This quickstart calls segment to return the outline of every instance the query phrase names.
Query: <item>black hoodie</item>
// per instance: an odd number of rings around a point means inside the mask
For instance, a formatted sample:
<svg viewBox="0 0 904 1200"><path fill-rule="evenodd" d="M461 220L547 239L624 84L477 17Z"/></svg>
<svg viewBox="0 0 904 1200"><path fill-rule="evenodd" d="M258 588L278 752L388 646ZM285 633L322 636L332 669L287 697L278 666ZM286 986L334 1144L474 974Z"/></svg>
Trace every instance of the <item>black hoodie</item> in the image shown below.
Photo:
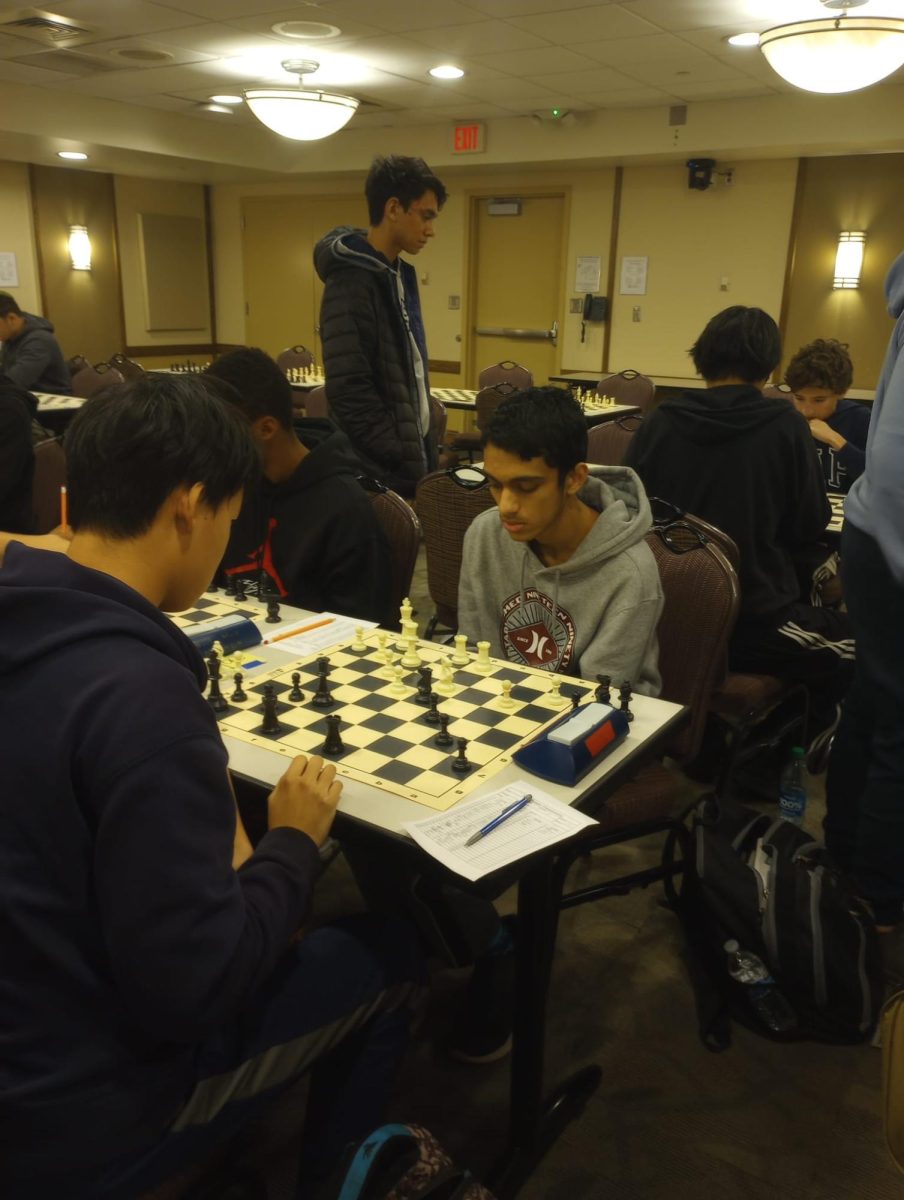
<svg viewBox="0 0 904 1200"><path fill-rule="evenodd" d="M649 496L664 499L722 529L737 543L740 554L741 618L759 620L778 618L800 595L794 560L824 533L830 514L817 453L806 422L785 399L766 397L752 385L729 385L692 392L664 401L644 422L630 444L624 463L638 472Z"/></svg>
<svg viewBox="0 0 904 1200"><path fill-rule="evenodd" d="M201 693L204 665L188 639L142 596L111 576L81 567L62 554L28 549L11 544L0 574L0 755L3 766L0 818L0 1161L46 1160L49 1146L58 1162L85 1169L150 1143L170 1122L195 1082L197 1043L235 1019L279 961L305 914L319 862L315 844L301 832L283 827L267 834L239 873L231 868L236 812L217 723Z"/></svg>
<svg viewBox="0 0 904 1200"><path fill-rule="evenodd" d="M223 563L227 573L254 576L262 569L287 604L316 611L330 611L379 623L389 618L391 563L388 542L358 477L362 470L346 437L327 420L306 419L296 422L295 430L310 452L288 479L276 485L264 479L256 490L249 492L231 535Z"/></svg>
<svg viewBox="0 0 904 1200"><path fill-rule="evenodd" d="M32 530L34 521L32 497L33 487L34 461L32 422L37 410L36 399L5 376L0 375L0 530L25 534Z"/></svg>

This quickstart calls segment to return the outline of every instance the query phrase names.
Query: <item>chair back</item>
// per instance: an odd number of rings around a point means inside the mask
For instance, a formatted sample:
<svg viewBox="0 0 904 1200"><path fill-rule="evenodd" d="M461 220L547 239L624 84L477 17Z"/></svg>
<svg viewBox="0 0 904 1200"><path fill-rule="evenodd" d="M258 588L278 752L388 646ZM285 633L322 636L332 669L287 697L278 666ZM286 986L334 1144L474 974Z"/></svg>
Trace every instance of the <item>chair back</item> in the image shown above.
<svg viewBox="0 0 904 1200"><path fill-rule="evenodd" d="M104 361L93 366L87 366L78 372L72 377L71 384L74 396L88 398L116 384L124 382L124 377L120 371Z"/></svg>
<svg viewBox="0 0 904 1200"><path fill-rule="evenodd" d="M373 510L383 529L389 544L392 558L391 591L388 610L381 621L381 625L399 628L399 612L402 602L410 593L412 580L421 540L421 527L417 516L411 506L394 491L376 485L379 490L369 490L369 497ZM367 480L368 489L374 486L374 481Z"/></svg>
<svg viewBox="0 0 904 1200"><path fill-rule="evenodd" d="M304 393L302 400L306 417L311 418L329 418L329 410L325 386L318 386Z"/></svg>
<svg viewBox="0 0 904 1200"><path fill-rule="evenodd" d="M478 388L482 389L504 383L511 384L515 390L524 390L533 386L533 376L530 370L510 360L505 360L480 371L478 378Z"/></svg>
<svg viewBox="0 0 904 1200"><path fill-rule="evenodd" d="M713 690L726 678L728 642L736 621L740 602L740 589L736 570L718 544L707 536L698 537L695 518L691 517L653 528L645 538L657 561L665 602L657 631L663 699L689 706L691 719L669 746L669 754L679 762L688 762L699 752Z"/></svg>
<svg viewBox="0 0 904 1200"><path fill-rule="evenodd" d="M491 415L500 404L511 395L517 393L520 389L510 383L504 381L497 384L482 387L475 399L475 422L478 430L482 433Z"/></svg>
<svg viewBox="0 0 904 1200"><path fill-rule="evenodd" d="M125 379L138 377L145 374L144 368L137 363L127 357L124 353L120 352L113 355L110 359L108 365L112 368L119 371Z"/></svg>
<svg viewBox="0 0 904 1200"><path fill-rule="evenodd" d="M69 371L70 378L74 377L77 373L86 367L91 366L88 361L82 354L77 354L66 361L66 366Z"/></svg>
<svg viewBox="0 0 904 1200"><path fill-rule="evenodd" d="M464 536L473 519L495 503L488 489L469 491L456 484L444 470L425 475L417 485L415 501L423 533L426 556L428 592L436 608L437 617L443 625L453 629L457 628L458 585L461 566Z"/></svg>
<svg viewBox="0 0 904 1200"><path fill-rule="evenodd" d="M428 396L431 430L436 446L441 449L444 444L448 419L448 415L445 405L431 393Z"/></svg>
<svg viewBox="0 0 904 1200"><path fill-rule="evenodd" d="M627 414L614 420L601 423L588 430L588 442L587 463L600 465L622 465L628 446L642 422L642 414Z"/></svg>
<svg viewBox="0 0 904 1200"><path fill-rule="evenodd" d="M613 398L617 403L638 406L643 414L653 409L656 389L652 379L632 369L627 369L620 372L601 378L595 389L598 394Z"/></svg>
<svg viewBox="0 0 904 1200"><path fill-rule="evenodd" d="M32 507L34 515L34 532L40 534L48 533L60 523L60 489L66 482L66 456L59 439L51 438L34 445L34 471L32 489Z"/></svg>
<svg viewBox="0 0 904 1200"><path fill-rule="evenodd" d="M284 372L292 368L310 368L315 361L313 352L302 345L296 345L282 351L277 358L277 365Z"/></svg>

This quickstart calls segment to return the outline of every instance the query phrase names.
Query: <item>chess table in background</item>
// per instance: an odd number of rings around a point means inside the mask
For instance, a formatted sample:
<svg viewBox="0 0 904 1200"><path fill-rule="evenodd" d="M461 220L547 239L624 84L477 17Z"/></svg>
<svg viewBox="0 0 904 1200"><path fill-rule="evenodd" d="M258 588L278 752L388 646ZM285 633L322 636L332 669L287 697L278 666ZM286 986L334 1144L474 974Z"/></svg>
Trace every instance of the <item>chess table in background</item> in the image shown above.
<svg viewBox="0 0 904 1200"><path fill-rule="evenodd" d="M190 609L181 612L168 614L173 622L180 628L190 628L202 623L226 617L242 616L257 623L266 617L266 606L252 598L239 601L225 593L208 593L203 594Z"/></svg>
<svg viewBox="0 0 904 1200"><path fill-rule="evenodd" d="M827 532L835 534L841 534L844 522L844 503L846 498L844 494L840 493L828 493L828 498L831 506L832 512L827 528Z"/></svg>
<svg viewBox="0 0 904 1200"><path fill-rule="evenodd" d="M290 758L319 753L327 735L326 715L340 716L340 735L347 750L335 760L338 775L444 811L510 763L514 751L569 708L551 694L554 680L587 700L593 688L579 680L491 659L492 671L484 676L469 666L454 669L455 695L439 695L439 711L450 717L449 735L469 739L465 755L474 767L464 776L451 769L458 747L436 747L434 741L440 726L425 722L427 708L414 702L418 671L405 671L406 696L395 696L387 665L378 657L379 630L364 635L365 651L353 651L351 642L340 643L329 651L330 669L328 683L335 702L329 709L312 704L318 680L318 656L289 661L267 672L249 674L243 681L245 701L232 702L233 681L226 672L220 684L230 708L217 716L223 734ZM261 733L264 685L272 683L279 705L277 717L284 730L275 736ZM435 669L449 654L431 643L420 642L417 649L423 664ZM305 700L295 703L287 699L296 671ZM502 705L502 681L512 682L512 707Z"/></svg>
<svg viewBox="0 0 904 1200"><path fill-rule="evenodd" d="M33 393L37 400L38 414L56 412L75 411L81 408L86 401L84 397L68 395L41 393Z"/></svg>
<svg viewBox="0 0 904 1200"><path fill-rule="evenodd" d="M477 391L472 389L438 388L430 388L432 396L441 401L446 408L475 411Z"/></svg>
<svg viewBox="0 0 904 1200"><path fill-rule="evenodd" d="M325 386L326 380L325 376L320 369L315 366L310 368L287 368L286 376L291 386L297 390L312 390L317 387Z"/></svg>

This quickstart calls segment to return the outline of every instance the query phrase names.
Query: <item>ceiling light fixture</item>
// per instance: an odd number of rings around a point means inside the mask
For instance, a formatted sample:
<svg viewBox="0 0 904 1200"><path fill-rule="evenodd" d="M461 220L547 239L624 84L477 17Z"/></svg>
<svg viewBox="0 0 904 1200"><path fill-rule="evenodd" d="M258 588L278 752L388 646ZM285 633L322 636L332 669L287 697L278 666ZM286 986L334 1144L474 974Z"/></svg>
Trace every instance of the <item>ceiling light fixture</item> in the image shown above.
<svg viewBox="0 0 904 1200"><path fill-rule="evenodd" d="M243 97L239 95L225 94L219 94L208 97L210 102L221 105L241 105L243 102Z"/></svg>
<svg viewBox="0 0 904 1200"><path fill-rule="evenodd" d="M760 41L760 34L755 32L743 32L730 36L724 39L728 44L734 47L755 47L759 45Z"/></svg>
<svg viewBox="0 0 904 1200"><path fill-rule="evenodd" d="M428 70L428 74L434 78L442 80L455 80L463 77L465 73L463 69L451 64L442 64Z"/></svg>
<svg viewBox="0 0 904 1200"><path fill-rule="evenodd" d="M253 114L263 124L279 135L290 139L308 141L321 139L336 133L348 123L358 107L359 101L349 96L304 89L302 76L317 71L319 63L307 60L287 60L281 65L288 73L299 75L299 89L250 89L244 91L244 98Z"/></svg>
<svg viewBox="0 0 904 1200"><path fill-rule="evenodd" d="M87 153L79 151L61 151L56 153L61 159L75 161L85 161L89 157Z"/></svg>
<svg viewBox="0 0 904 1200"><path fill-rule="evenodd" d="M826 8L841 10L841 15L797 22L768 29L760 35L760 47L771 68L789 83L804 90L820 93L844 93L856 91L881 81L904 64L904 18L850 16L848 10L862 6L868 0L820 0Z"/></svg>

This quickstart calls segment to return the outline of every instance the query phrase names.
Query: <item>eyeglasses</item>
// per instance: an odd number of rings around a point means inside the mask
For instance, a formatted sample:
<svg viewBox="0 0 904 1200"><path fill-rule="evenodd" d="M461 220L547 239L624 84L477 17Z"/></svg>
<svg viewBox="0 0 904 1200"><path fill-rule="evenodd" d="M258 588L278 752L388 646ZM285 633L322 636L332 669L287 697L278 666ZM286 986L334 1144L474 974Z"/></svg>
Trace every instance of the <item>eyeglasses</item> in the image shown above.
<svg viewBox="0 0 904 1200"><path fill-rule="evenodd" d="M489 479L486 473L482 468L472 465L453 466L446 469L446 474L460 487L468 491L477 491L489 485Z"/></svg>
<svg viewBox="0 0 904 1200"><path fill-rule="evenodd" d="M707 545L709 541L705 534L690 523L682 520L678 520L667 524L654 526L654 530L665 545L674 553L679 555L688 553L694 550Z"/></svg>

